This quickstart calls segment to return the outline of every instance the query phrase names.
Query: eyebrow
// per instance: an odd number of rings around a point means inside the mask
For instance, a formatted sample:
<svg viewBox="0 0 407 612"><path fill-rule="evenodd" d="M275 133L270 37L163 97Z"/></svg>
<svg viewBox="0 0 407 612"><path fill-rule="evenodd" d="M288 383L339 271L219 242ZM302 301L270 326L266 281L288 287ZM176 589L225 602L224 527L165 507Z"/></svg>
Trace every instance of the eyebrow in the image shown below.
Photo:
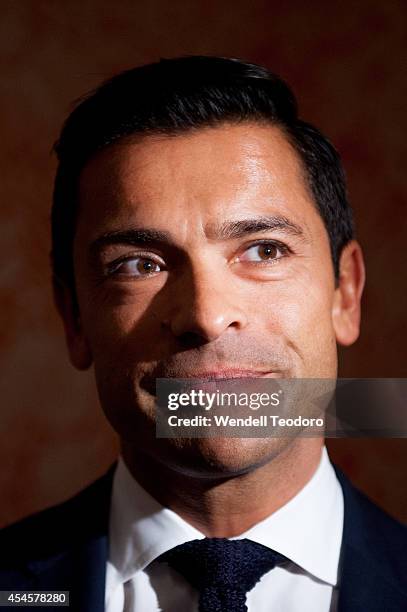
<svg viewBox="0 0 407 612"><path fill-rule="evenodd" d="M246 219L223 223L219 226L209 226L207 232L209 236L219 240L226 240L240 238L248 234L257 233L268 231L278 230L284 233L300 237L305 236L302 228L285 217L281 216L264 216L251 219Z"/></svg>
<svg viewBox="0 0 407 612"><path fill-rule="evenodd" d="M206 232L207 237L213 240L223 241L241 238L250 234L268 231L278 230L284 233L302 238L304 238L304 232L302 228L285 217L281 216L264 216L255 218L232 221L228 221L218 225L211 224L206 227ZM90 248L91 253L96 253L104 247L116 244L125 244L135 246L146 244L158 244L163 243L175 246L175 241L169 232L156 230L147 228L128 228L130 229L111 231L104 233L91 243Z"/></svg>

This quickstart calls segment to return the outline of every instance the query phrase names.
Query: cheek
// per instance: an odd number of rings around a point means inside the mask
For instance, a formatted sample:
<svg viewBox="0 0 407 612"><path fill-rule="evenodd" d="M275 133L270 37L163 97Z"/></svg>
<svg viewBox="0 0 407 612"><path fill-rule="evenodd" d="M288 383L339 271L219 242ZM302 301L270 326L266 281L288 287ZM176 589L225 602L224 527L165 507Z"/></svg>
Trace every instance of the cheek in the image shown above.
<svg viewBox="0 0 407 612"><path fill-rule="evenodd" d="M312 281L301 279L286 285L275 292L273 298L269 300L266 317L269 330L282 336L286 345L293 354L297 369L296 375L306 377L336 377L336 343L331 314L333 295L333 283L322 278L318 283L314 277Z"/></svg>
<svg viewBox="0 0 407 612"><path fill-rule="evenodd" d="M140 297L137 301L114 303L97 299L95 308L89 303L84 312L85 326L95 363L106 364L119 361L124 365L127 359L131 359L132 363L149 358L148 353L153 353L159 342L160 323L151 306L151 301Z"/></svg>

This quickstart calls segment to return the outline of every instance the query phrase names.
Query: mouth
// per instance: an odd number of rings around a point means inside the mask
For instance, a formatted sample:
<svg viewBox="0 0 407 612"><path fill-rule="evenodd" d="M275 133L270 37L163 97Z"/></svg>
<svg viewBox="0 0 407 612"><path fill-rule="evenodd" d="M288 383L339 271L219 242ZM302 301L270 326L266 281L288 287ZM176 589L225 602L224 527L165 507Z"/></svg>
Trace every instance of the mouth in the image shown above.
<svg viewBox="0 0 407 612"><path fill-rule="evenodd" d="M250 369L229 369L207 370L188 372L179 372L175 375L165 376L165 378L194 379L205 381L215 381L219 380L223 381L244 378L272 378L278 377L279 373L277 372L265 371L261 371Z"/></svg>
<svg viewBox="0 0 407 612"><path fill-rule="evenodd" d="M140 385L152 395L156 395L156 384L158 379L167 379L188 380L188 385L194 385L198 384L203 387L206 383L211 385L219 383L223 386L229 382L235 385L241 382L259 379L275 379L284 377L283 371L275 369L271 370L236 367L224 367L208 369L198 369L189 370L182 368L163 368L155 371L153 375L148 375L144 376Z"/></svg>

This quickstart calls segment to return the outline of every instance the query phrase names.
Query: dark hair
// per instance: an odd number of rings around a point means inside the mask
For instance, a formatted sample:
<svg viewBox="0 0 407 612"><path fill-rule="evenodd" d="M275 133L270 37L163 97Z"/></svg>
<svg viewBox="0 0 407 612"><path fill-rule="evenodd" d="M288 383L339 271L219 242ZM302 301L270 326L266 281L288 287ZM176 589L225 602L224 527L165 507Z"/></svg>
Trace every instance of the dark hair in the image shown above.
<svg viewBox="0 0 407 612"><path fill-rule="evenodd" d="M52 213L52 263L55 276L74 288L72 250L76 220L78 178L85 164L97 151L127 136L157 134L174 135L228 122L255 121L280 126L302 160L305 177L329 236L334 272L338 278L340 255L343 247L352 239L354 231L351 207L348 202L344 174L338 153L329 141L314 127L298 118L296 98L284 81L263 67L233 59L213 57L191 56L161 61L129 70L115 76L81 99L67 119L54 148L59 161L55 182Z"/></svg>

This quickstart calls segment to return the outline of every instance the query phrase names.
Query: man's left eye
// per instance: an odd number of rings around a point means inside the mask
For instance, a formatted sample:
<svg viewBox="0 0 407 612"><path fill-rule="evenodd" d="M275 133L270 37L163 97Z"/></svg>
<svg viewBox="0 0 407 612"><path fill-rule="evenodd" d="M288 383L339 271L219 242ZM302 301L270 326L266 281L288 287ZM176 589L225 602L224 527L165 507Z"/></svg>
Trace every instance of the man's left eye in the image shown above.
<svg viewBox="0 0 407 612"><path fill-rule="evenodd" d="M142 256L131 256L117 262L113 262L109 267L109 274L118 274L122 276L126 276L138 278L147 277L161 271L161 265L152 259Z"/></svg>
<svg viewBox="0 0 407 612"><path fill-rule="evenodd" d="M260 243L262 244L257 244L250 247L239 257L239 261L260 262L274 261L279 259L285 254L283 246L278 245L273 243Z"/></svg>

